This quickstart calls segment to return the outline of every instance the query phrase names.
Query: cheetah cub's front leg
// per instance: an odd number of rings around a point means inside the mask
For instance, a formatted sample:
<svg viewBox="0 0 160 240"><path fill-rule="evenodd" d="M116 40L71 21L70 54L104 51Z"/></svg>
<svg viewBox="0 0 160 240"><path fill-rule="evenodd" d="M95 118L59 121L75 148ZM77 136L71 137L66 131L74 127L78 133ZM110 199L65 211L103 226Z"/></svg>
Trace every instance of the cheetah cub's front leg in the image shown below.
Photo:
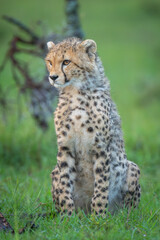
<svg viewBox="0 0 160 240"><path fill-rule="evenodd" d="M52 182L52 190L53 202L55 202L55 207L63 213L67 212L66 213L70 216L75 208L73 199L72 195L73 191L73 185L75 178L73 169L75 169L74 163L74 159L68 147L67 147L62 146L59 150L57 156L57 160L58 164L57 169L53 170L52 175L53 175ZM55 176L57 179L57 185L55 182ZM57 177L54 175L57 174Z"/></svg>
<svg viewBox="0 0 160 240"><path fill-rule="evenodd" d="M101 150L102 151L97 151L95 156L94 173L94 180L95 178L94 187L94 196L93 194L91 205L92 213L94 213L97 215L102 215L106 214L106 210L108 206L109 192L109 180L110 174L109 157L106 152ZM98 156L98 160L97 158Z"/></svg>
<svg viewBox="0 0 160 240"><path fill-rule="evenodd" d="M52 184L52 195L53 203L55 204L55 208L59 211L60 211L59 204L59 187L60 173L59 168L57 165L54 170L53 168L52 174L51 172Z"/></svg>

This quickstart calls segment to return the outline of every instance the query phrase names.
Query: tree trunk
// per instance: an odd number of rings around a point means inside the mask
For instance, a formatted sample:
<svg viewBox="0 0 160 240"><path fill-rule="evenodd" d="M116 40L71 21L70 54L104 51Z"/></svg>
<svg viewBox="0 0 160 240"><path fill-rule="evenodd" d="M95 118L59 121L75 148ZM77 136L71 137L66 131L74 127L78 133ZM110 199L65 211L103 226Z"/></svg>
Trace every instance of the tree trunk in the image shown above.
<svg viewBox="0 0 160 240"><path fill-rule="evenodd" d="M78 11L79 6L78 1L79 0L65 0L66 2L65 12L66 12L67 31L67 35L71 37L72 36L78 37L78 38L82 39L84 38L84 34L81 27Z"/></svg>

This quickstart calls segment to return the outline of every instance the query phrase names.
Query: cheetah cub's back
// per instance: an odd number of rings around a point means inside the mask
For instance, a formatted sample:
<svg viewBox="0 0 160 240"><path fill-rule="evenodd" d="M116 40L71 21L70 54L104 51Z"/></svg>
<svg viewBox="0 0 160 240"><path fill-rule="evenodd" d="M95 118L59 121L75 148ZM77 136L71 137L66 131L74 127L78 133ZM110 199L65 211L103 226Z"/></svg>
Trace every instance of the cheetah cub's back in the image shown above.
<svg viewBox="0 0 160 240"><path fill-rule="evenodd" d="M120 119L115 105L111 99L109 81L105 76L102 64L96 52L97 49L96 44L93 40L88 40L82 41L76 38L71 38L59 43L48 42L48 47L49 51L45 60L49 73L49 80L52 85L59 89L59 102L55 114L55 125L58 145L57 164L55 168L52 172L52 193L53 201L57 209L62 212L67 212L70 216L74 209L83 209L86 213L91 211L97 214L105 214L107 209L113 214L117 208L125 206L129 208L138 206L140 196L140 191L139 178L140 172L137 165L127 160L125 151Z"/></svg>

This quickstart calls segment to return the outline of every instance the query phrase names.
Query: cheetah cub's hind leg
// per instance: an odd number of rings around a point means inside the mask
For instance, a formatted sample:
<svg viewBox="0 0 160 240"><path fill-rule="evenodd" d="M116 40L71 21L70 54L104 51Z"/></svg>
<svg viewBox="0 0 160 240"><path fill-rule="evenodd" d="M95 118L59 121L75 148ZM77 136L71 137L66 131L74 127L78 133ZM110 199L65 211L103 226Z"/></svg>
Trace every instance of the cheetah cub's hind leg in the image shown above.
<svg viewBox="0 0 160 240"><path fill-rule="evenodd" d="M58 166L56 166L55 169L54 168L51 174L52 182L52 195L53 203L55 204L55 208L59 211L60 211L59 206L59 186L58 188L59 184L60 176L60 172Z"/></svg>
<svg viewBox="0 0 160 240"><path fill-rule="evenodd" d="M135 208L136 208L140 202L141 190L139 182L140 172L139 167L134 163L130 161L128 161L128 170L127 181L128 189L127 193L124 198L124 204L128 209L129 211L132 207Z"/></svg>

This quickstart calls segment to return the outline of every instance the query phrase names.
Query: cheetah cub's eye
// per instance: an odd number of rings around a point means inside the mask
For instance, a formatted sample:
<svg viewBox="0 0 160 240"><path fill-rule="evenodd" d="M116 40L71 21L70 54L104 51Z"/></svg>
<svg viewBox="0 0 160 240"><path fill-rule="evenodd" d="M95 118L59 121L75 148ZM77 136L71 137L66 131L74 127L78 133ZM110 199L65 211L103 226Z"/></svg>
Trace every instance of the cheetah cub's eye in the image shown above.
<svg viewBox="0 0 160 240"><path fill-rule="evenodd" d="M48 61L49 66L52 67L52 62L50 61Z"/></svg>
<svg viewBox="0 0 160 240"><path fill-rule="evenodd" d="M68 60L64 60L63 63L63 65L67 65L72 61Z"/></svg>

